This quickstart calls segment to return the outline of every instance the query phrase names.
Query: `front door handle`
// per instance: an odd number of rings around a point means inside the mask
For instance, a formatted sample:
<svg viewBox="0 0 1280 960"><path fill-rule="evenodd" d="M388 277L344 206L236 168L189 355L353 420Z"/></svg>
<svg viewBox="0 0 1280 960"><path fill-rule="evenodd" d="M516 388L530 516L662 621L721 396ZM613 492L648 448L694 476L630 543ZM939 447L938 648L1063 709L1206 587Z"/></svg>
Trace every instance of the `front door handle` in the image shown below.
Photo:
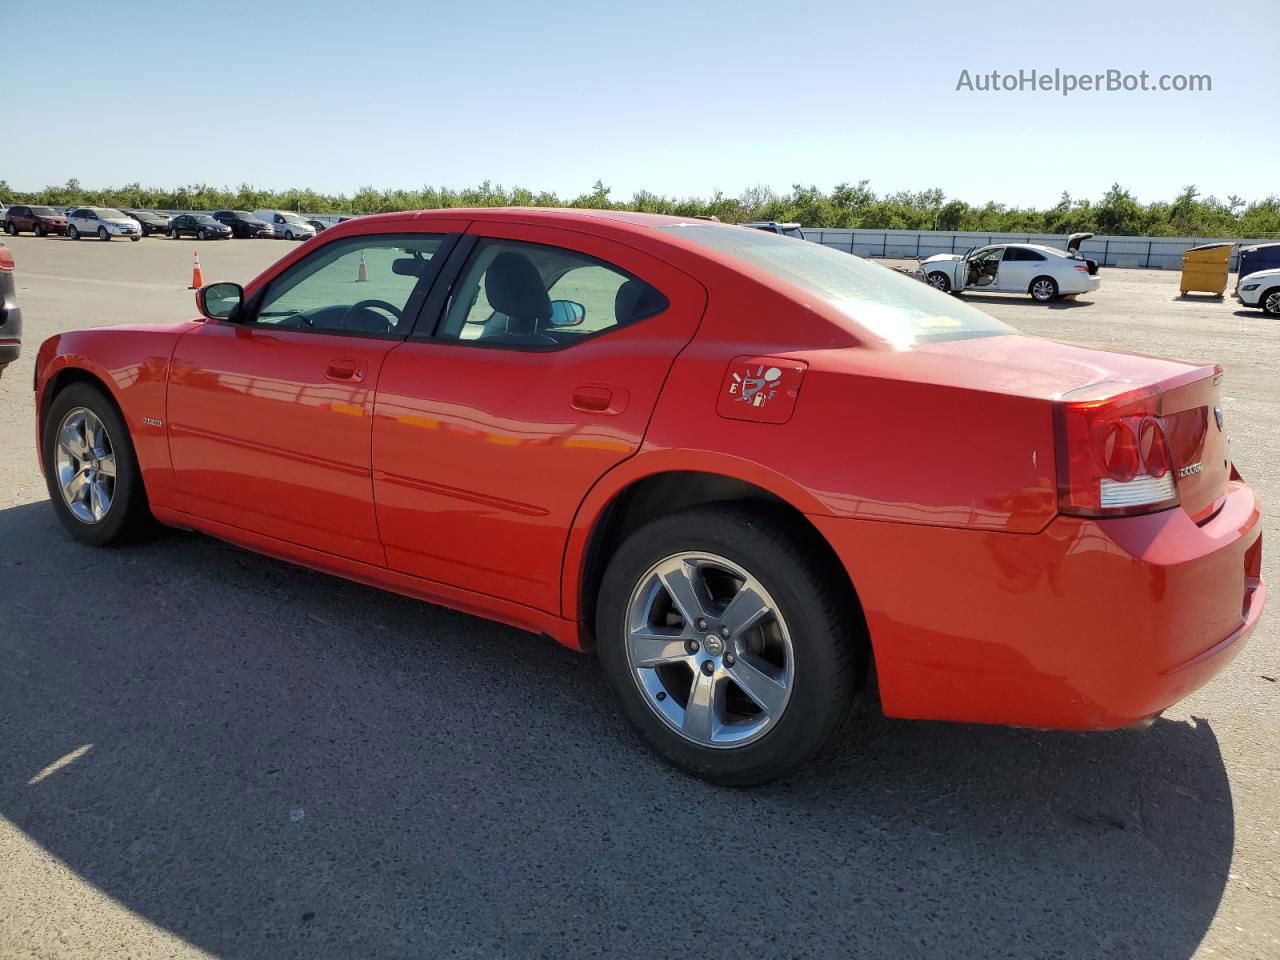
<svg viewBox="0 0 1280 960"><path fill-rule="evenodd" d="M606 415L617 415L625 409L629 395L625 388L602 384L581 384L574 387L571 396L570 404L573 409L583 412Z"/></svg>
<svg viewBox="0 0 1280 960"><path fill-rule="evenodd" d="M337 381L352 381L359 382L363 380L365 375L363 365L356 361L347 359L333 359L327 365L325 378Z"/></svg>

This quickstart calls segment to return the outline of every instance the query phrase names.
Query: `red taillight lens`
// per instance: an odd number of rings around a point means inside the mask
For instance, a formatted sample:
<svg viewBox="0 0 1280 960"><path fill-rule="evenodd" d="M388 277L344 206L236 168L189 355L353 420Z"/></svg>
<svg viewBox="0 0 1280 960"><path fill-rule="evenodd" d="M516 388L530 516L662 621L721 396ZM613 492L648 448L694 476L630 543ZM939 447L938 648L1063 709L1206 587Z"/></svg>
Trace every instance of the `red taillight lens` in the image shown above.
<svg viewBox="0 0 1280 960"><path fill-rule="evenodd" d="M1087 274L1089 271L1088 265L1075 265L1074 268L1076 270Z"/></svg>
<svg viewBox="0 0 1280 960"><path fill-rule="evenodd" d="M1129 395L1122 398L1074 403L1061 402L1055 407L1060 510L1065 513L1088 516L1128 515L1165 509L1178 503L1164 431L1157 413L1156 398L1149 395Z"/></svg>
<svg viewBox="0 0 1280 960"><path fill-rule="evenodd" d="M1169 470L1170 459L1163 427L1155 417L1147 417L1141 423L1139 437L1139 453L1147 474L1155 478L1163 477Z"/></svg>
<svg viewBox="0 0 1280 960"><path fill-rule="evenodd" d="M1103 420L1094 426L1093 449L1099 464L1104 472L1113 479L1119 482L1126 482L1133 479L1139 471L1138 442L1130 426L1123 418L1116 420Z"/></svg>

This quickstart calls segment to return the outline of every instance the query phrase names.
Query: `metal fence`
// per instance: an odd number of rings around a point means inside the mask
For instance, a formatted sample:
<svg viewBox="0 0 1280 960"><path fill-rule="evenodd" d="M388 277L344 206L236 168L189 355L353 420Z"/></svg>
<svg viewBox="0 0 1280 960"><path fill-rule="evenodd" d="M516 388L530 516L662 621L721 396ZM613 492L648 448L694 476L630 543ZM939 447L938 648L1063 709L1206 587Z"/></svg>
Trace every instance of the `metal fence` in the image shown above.
<svg viewBox="0 0 1280 960"><path fill-rule="evenodd" d="M1005 242L1032 243L1064 249L1067 237L1061 234L990 233L886 230L804 228L806 240L865 257L905 259L925 258L942 253L962 254L973 247ZM1192 247L1216 242L1237 244L1231 255L1230 270L1237 268L1238 246L1269 241L1263 240L1234 240L1205 237L1152 237L1096 236L1081 244L1081 254L1097 261L1100 266L1146 269L1181 269L1183 253Z"/></svg>

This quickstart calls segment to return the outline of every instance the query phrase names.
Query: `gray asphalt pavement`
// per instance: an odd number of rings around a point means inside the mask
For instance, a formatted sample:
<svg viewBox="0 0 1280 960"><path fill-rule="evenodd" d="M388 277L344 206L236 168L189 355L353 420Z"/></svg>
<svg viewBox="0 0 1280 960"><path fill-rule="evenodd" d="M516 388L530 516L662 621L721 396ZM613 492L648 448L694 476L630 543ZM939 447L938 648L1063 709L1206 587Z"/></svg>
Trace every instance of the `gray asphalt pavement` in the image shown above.
<svg viewBox="0 0 1280 960"><path fill-rule="evenodd" d="M647 957L696 954L701 957L1280 957L1280 667L1274 609L1229 671L1143 732L1081 735L877 720L829 760L786 782L743 792L711 787L675 772L647 753L615 710L595 661L537 637L259 557L203 537L174 533L128 548L95 550L70 542L51 514L33 452L31 365L39 340L62 329L127 320L157 321L191 316L190 241L82 242L11 239L30 345L0 382L0 957ZM1223 363L1228 374L1224 403L1236 461L1270 510L1263 539L1280 545L1275 518L1280 500L1280 349L1275 321L1227 302L1178 298L1175 274L1109 270L1093 300L1040 307L1025 299L970 298L1030 333ZM206 279L247 280L286 248L269 240L199 245ZM1263 571L1276 584L1274 546Z"/></svg>

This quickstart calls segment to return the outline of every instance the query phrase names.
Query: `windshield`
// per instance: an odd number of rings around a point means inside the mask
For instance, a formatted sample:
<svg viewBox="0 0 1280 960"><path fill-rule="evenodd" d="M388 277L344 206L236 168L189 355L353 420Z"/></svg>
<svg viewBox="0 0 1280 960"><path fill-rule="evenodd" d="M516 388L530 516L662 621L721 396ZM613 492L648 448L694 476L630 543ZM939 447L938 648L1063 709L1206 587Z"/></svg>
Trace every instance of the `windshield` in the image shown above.
<svg viewBox="0 0 1280 960"><path fill-rule="evenodd" d="M208 215L197 215L193 217L196 222L210 224L217 224L217 221L212 217Z"/></svg>
<svg viewBox="0 0 1280 960"><path fill-rule="evenodd" d="M882 340L902 349L916 343L1015 333L1014 329L990 316L911 277L853 255L807 241L801 242L764 231L702 224L682 224L657 228L675 234L731 257L815 295Z"/></svg>
<svg viewBox="0 0 1280 960"><path fill-rule="evenodd" d="M44 217L52 217L60 215L50 207L44 206L39 206L31 208L32 215Z"/></svg>
<svg viewBox="0 0 1280 960"><path fill-rule="evenodd" d="M100 218L107 219L129 219L124 213L119 210L112 208L91 208Z"/></svg>
<svg viewBox="0 0 1280 960"><path fill-rule="evenodd" d="M288 214L283 214L282 219L287 223L299 225L306 225L305 221L301 218L297 216Z"/></svg>

